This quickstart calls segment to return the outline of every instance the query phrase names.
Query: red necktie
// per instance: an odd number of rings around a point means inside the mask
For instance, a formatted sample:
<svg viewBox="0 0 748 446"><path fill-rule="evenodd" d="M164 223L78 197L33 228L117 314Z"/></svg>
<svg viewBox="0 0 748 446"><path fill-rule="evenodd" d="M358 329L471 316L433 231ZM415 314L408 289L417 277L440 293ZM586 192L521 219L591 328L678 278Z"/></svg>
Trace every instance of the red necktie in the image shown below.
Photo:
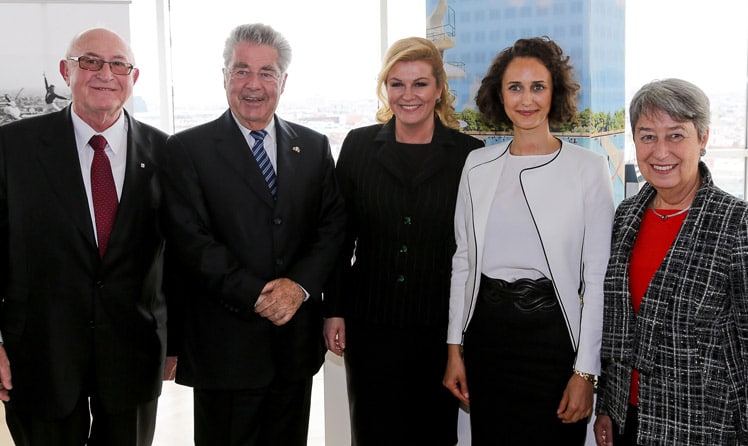
<svg viewBox="0 0 748 446"><path fill-rule="evenodd" d="M91 185L99 252L102 259L106 250L109 238L116 214L118 205L118 199L110 163L105 151L107 141L102 135L94 135L89 142L90 146L94 149L94 155L91 167Z"/></svg>

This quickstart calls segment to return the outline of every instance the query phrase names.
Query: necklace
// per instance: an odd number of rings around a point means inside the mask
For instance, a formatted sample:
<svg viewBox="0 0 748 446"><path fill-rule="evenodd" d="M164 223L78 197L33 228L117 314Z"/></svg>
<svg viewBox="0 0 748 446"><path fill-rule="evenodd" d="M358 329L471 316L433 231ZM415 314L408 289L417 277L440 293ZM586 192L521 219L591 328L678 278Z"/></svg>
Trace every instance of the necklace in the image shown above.
<svg viewBox="0 0 748 446"><path fill-rule="evenodd" d="M670 218L677 216L686 212L689 211L690 207L690 206L672 214L666 215L661 214L657 212L654 208L650 208L651 211L664 222L665 221Z"/></svg>

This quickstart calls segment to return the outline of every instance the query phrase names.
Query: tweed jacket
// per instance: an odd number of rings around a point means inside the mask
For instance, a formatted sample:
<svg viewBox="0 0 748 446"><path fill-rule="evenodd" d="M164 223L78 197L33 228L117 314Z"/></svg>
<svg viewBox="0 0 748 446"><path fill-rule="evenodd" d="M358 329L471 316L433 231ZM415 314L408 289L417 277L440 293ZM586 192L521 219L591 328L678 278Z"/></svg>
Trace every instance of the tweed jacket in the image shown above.
<svg viewBox="0 0 748 446"><path fill-rule="evenodd" d="M556 156L545 164L521 171L519 180L550 270L556 296L563 311L571 343L577 354L574 367L581 371L598 375L600 370L600 343L602 331L603 280L610 247L610 232L614 211L613 190L607 161L600 155L565 141ZM509 143L501 143L471 153L465 163L459 189L455 215L455 232L457 247L452 264L448 344L461 344L464 331L468 328L480 284L485 235L488 228L488 216L498 183L507 158Z"/></svg>
<svg viewBox="0 0 748 446"><path fill-rule="evenodd" d="M649 284L638 314L634 313L629 292L629 261L643 215L657 191L647 183L638 194L622 202L617 211L614 224L611 255L605 281L604 331L602 349L603 370L596 412L609 415L623 430L628 399L632 366L640 370L638 443L644 445L748 445L748 205L714 186L707 167L700 163L702 182L678 235Z"/></svg>

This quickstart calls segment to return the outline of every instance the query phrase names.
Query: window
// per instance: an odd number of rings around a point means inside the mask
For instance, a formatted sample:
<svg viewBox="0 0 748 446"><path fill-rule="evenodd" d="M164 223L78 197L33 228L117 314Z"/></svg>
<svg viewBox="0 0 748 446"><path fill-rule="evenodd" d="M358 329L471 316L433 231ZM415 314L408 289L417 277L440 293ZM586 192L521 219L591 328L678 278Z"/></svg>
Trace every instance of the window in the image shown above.
<svg viewBox="0 0 748 446"><path fill-rule="evenodd" d="M688 8L680 0L662 0L655 2L644 0L626 0L626 95L627 105L634 93L643 85L651 80L678 77L692 82L705 91L711 102L712 118L707 154L704 158L712 173L717 185L734 195L746 198L746 78L748 63L748 3L728 0L712 0L706 8ZM634 161L633 144L629 128L627 138L629 158Z"/></svg>
<svg viewBox="0 0 748 446"><path fill-rule="evenodd" d="M654 78L681 77L697 84L710 96L713 108L711 135L706 160L719 185L740 198L746 196L746 74L748 63L748 3L729 0L713 0L708 8L687 8L678 0L626 0L626 103L641 85ZM218 17L247 17L273 25L288 37L295 51L287 87L278 110L290 119L309 120L308 125L329 133L335 146L349 129L372 119L376 103L374 91L382 48L379 23L380 1L346 2L331 0L301 3L283 0L268 5L259 11L244 4L225 0L211 1L211 13ZM215 117L226 108L220 72L223 40L233 25L230 21L193 20L205 11L193 2L170 2L171 11L153 14L165 1L134 0L131 7L133 28L132 39L142 74L135 88L135 111L139 118L170 131L179 130ZM424 35L425 2L400 2L388 1L389 43L403 35ZM335 130L330 128L327 110L342 108L362 111L358 115L344 118L344 125ZM494 5L489 17L503 16L503 20L511 20L517 10L510 7L503 12ZM582 34L581 28L567 29L559 25L552 32L559 37ZM164 119L170 110L161 110L161 105L173 100L174 120ZM164 21L172 25L170 39L158 35ZM350 18L332 23L327 19L333 10ZM630 130L627 136L627 158L634 161ZM564 5L553 2L554 15L566 13ZM155 49L165 47L169 40L173 46L160 54ZM569 8L576 12L583 3L573 2ZM294 15L285 14L289 7L296 11Z"/></svg>
<svg viewBox="0 0 748 446"><path fill-rule="evenodd" d="M184 129L216 118L227 109L222 77L224 41L233 27L241 23L258 22L269 24L285 35L292 47L293 55L285 91L281 97L278 112L283 118L306 125L324 133L330 138L334 156L349 129L374 122L377 103L375 88L383 51L393 40L412 35L425 35L425 5L421 2L388 1L386 36L382 36L380 22L380 0L347 1L325 0L302 2L295 0L277 0L257 8L255 2L237 2L233 0L212 0L207 8L201 1L132 0L131 10L132 44L141 73L134 92L140 105L135 111L136 117L170 132ZM166 382L161 398L154 446L192 443L191 389ZM333 386L323 386L323 372L314 377L309 437L308 445L345 444L348 438L335 440L347 422L347 408L335 417L336 429L325 431L325 397ZM332 397L343 405L343 397ZM335 384L344 382L336 375ZM173 119L163 119L173 112Z"/></svg>
<svg viewBox="0 0 748 446"><path fill-rule="evenodd" d="M349 129L373 122L377 104L375 89L382 53L379 17L380 1L343 2L335 0L304 2L280 0L258 8L251 2L237 2L229 0L214 0L210 2L211 17L224 17L228 20L202 20L206 9L194 2L170 2L164 13L170 23L169 52L170 66L162 67L172 73L161 81L167 81L168 87L157 85L160 61L156 48L157 35L153 12L162 1L132 0L132 42L142 73L134 94L143 99L144 107L136 111L139 119L164 128L160 121L164 114L159 99L165 90L173 92L173 131L179 131L216 118L227 109L222 77L224 41L233 27L241 23L259 22L271 25L289 40L293 53L285 90L281 97L278 113L286 119L302 123L328 135L335 154ZM388 2L388 44L402 37L425 34L425 7L417 2ZM334 20L342 14L347 20Z"/></svg>
<svg viewBox="0 0 748 446"><path fill-rule="evenodd" d="M142 74L135 88L137 117L169 131L183 129L215 118L227 108L221 75L223 42L232 27L244 20L268 23L286 35L294 50L286 91L281 98L279 115L315 128L329 136L335 152L349 130L373 122L377 104L374 90L383 50L396 39L410 35L425 35L426 1L364 0L360 1L324 0L305 2L294 0L277 0L257 9L252 1L212 0L209 6L211 19L205 17L206 7L195 1L131 0L132 42ZM712 101L712 127L706 162L719 186L739 197L746 197L746 108L746 78L748 63L748 3L731 0L712 0L707 8L693 8L678 0L626 0L626 106L637 89L650 80L668 77L681 77L703 88ZM503 28L500 23L517 19L518 9L486 1L487 22L497 22L487 37L493 40L499 34L512 41L520 36ZM582 12L586 1L543 2L557 19ZM551 30L554 36L583 35L584 29L558 23ZM316 429L324 412L318 396L313 402L311 426ZM627 124L626 155L629 162L635 162L632 138ZM453 54L463 63L486 57L480 53ZM327 431L327 444L345 444L347 438L333 438ZM337 413L334 423L346 425L347 412ZM387 20L380 24L381 3L386 4ZM596 53L592 57L604 62L605 54ZM462 30L462 38L469 39L471 30ZM175 117L164 124L164 117L172 112ZM606 29L606 23L592 23L594 27ZM181 421L192 422L190 412ZM476 34L473 40L484 39L486 35ZM584 56L570 51L572 58ZM387 29L388 36L382 36L381 29ZM458 18L467 13L458 11ZM456 5L460 0L448 0Z"/></svg>

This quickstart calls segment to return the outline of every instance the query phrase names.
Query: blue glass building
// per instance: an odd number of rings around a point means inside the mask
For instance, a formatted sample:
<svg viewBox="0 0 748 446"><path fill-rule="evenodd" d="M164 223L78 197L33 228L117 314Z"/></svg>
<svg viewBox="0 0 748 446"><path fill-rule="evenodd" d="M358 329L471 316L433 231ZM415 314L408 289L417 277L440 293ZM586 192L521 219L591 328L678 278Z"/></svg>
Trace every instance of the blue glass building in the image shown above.
<svg viewBox="0 0 748 446"><path fill-rule="evenodd" d="M577 108L591 123L572 133L557 136L604 154L609 160L617 201L623 198L625 92L624 88L625 36L625 0L426 0L427 35L442 51L456 110L476 109L474 99L481 80L498 52L524 37L548 36L561 46L575 68L575 78L582 85ZM481 134L488 144L499 142L509 136L499 134Z"/></svg>

